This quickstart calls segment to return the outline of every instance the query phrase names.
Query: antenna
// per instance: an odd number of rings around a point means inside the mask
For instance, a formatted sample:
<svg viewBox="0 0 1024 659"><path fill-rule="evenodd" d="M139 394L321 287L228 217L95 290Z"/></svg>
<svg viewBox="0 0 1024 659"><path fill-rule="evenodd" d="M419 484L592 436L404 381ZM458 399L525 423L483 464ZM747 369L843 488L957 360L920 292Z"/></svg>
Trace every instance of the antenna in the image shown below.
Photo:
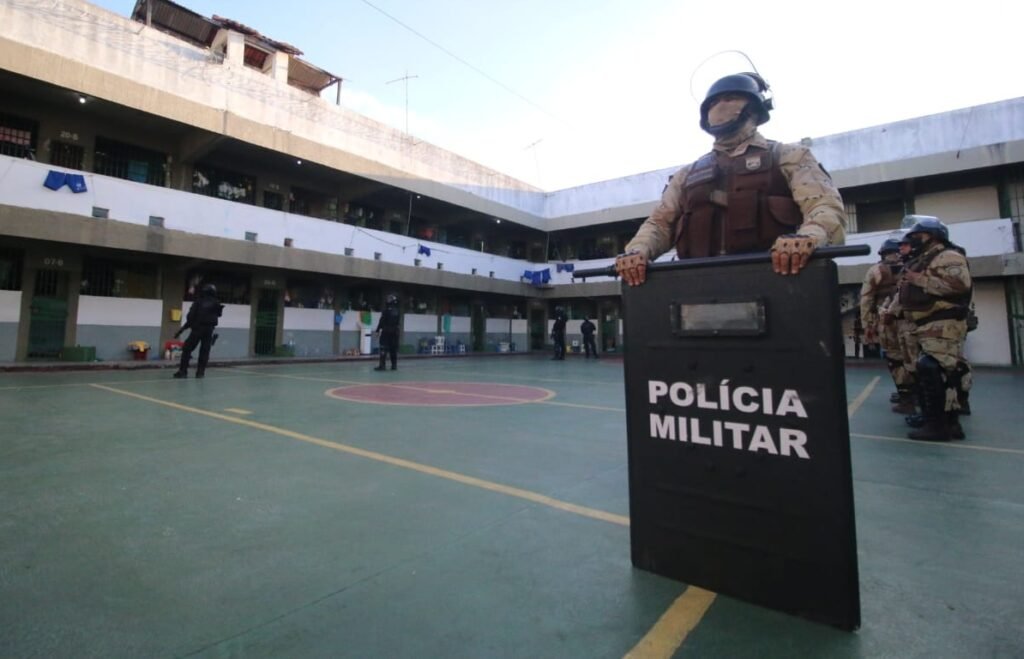
<svg viewBox="0 0 1024 659"><path fill-rule="evenodd" d="M406 76L389 81L384 84L391 84L397 82L404 82L405 94L405 130L407 137L409 134L409 108L408 81L412 79L417 79L419 75L409 75L406 70Z"/></svg>

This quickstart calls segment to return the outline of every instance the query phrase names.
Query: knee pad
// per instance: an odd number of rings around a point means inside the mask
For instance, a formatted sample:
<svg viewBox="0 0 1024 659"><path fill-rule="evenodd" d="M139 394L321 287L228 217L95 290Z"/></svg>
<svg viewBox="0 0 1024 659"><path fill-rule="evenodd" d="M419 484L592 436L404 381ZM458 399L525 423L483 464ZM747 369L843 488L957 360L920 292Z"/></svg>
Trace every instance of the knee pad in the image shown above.
<svg viewBox="0 0 1024 659"><path fill-rule="evenodd" d="M918 358L915 365L918 378L922 380L937 381L942 381L944 378L944 370L940 363L933 357L923 352Z"/></svg>

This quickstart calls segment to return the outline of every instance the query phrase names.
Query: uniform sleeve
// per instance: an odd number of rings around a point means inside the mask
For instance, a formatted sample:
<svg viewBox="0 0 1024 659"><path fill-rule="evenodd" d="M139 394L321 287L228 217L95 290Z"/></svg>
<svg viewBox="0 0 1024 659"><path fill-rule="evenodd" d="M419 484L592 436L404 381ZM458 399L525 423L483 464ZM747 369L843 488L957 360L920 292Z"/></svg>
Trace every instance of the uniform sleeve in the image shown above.
<svg viewBox="0 0 1024 659"><path fill-rule="evenodd" d="M947 249L935 257L924 274L923 287L926 293L940 297L955 297L967 292L972 284L971 277L965 257L953 250Z"/></svg>
<svg viewBox="0 0 1024 659"><path fill-rule="evenodd" d="M877 263L867 271L860 293L860 312L862 325L868 327L874 324L877 318L878 310L876 304L876 291L880 278L879 267Z"/></svg>
<svg viewBox="0 0 1024 659"><path fill-rule="evenodd" d="M798 144L787 144L780 147L780 168L790 187L794 200L801 210L804 220L798 230L799 234L814 237L818 246L840 245L845 243L846 212L842 199L830 176L821 166L808 148Z"/></svg>
<svg viewBox="0 0 1024 659"><path fill-rule="evenodd" d="M638 251L646 256L649 260L653 260L665 253L672 247L672 239L675 234L675 226L680 216L683 185L690 166L685 166L673 175L665 189L658 205L626 246L626 251Z"/></svg>

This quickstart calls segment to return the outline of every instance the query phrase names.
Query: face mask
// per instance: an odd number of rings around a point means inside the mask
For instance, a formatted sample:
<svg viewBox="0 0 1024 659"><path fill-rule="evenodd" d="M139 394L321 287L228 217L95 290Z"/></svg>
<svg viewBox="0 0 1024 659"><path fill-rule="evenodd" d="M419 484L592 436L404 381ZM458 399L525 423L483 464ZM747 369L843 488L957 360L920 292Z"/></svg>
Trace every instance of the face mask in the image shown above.
<svg viewBox="0 0 1024 659"><path fill-rule="evenodd" d="M924 239L920 236L913 236L908 238L909 243L912 251L919 251L923 247L925 243Z"/></svg>
<svg viewBox="0 0 1024 659"><path fill-rule="evenodd" d="M716 102L708 111L708 124L713 127L729 123L736 120L749 102L747 99L737 99L733 100L724 100Z"/></svg>

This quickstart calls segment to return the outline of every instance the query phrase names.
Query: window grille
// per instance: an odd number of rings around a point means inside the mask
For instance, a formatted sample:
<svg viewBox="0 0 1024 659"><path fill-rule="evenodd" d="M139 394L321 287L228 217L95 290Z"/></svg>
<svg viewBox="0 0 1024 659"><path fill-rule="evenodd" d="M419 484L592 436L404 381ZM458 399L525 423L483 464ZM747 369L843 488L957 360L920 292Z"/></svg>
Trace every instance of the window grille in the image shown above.
<svg viewBox="0 0 1024 659"><path fill-rule="evenodd" d="M37 123L28 119L6 114L0 114L0 154L19 158L34 157L37 134Z"/></svg>
<svg viewBox="0 0 1024 659"><path fill-rule="evenodd" d="M203 164L197 164L193 172L192 191L197 194L250 204L255 204L255 178L243 174Z"/></svg>
<svg viewBox="0 0 1024 659"><path fill-rule="evenodd" d="M157 299L158 268L156 264L132 262L119 260L86 258L83 262L80 294L87 295L108 297Z"/></svg>
<svg viewBox="0 0 1024 659"><path fill-rule="evenodd" d="M23 261L23 254L21 250L9 249L0 249L0 290L21 290L21 280Z"/></svg>
<svg viewBox="0 0 1024 659"><path fill-rule="evenodd" d="M95 164L94 168L96 173L146 184L161 186L165 184L166 155L155 151L97 136L95 150Z"/></svg>
<svg viewBox="0 0 1024 659"><path fill-rule="evenodd" d="M58 167L79 170L83 170L84 156L84 148L79 145L56 141L51 143L50 152L50 163Z"/></svg>

